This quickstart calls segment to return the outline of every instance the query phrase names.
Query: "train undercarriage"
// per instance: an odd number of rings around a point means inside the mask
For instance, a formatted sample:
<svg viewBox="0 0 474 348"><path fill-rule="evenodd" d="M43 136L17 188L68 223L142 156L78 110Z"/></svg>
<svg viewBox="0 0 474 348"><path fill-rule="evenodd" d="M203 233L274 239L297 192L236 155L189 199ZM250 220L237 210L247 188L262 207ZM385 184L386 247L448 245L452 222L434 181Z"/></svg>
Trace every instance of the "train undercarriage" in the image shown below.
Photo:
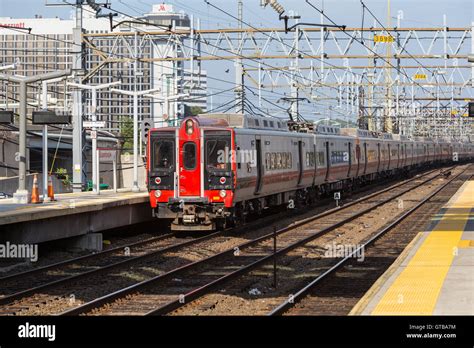
<svg viewBox="0 0 474 348"><path fill-rule="evenodd" d="M285 209L296 209L313 204L337 191L349 193L361 187L380 181L395 177L408 177L417 170L428 167L428 165L418 165L410 168L398 169L376 173L325 184L304 188L294 191L283 192L236 203L231 209L227 208L221 203L209 203L207 198L172 199L167 203L160 203L154 211L155 216L162 219L171 219L171 231L211 231L243 225L250 216L260 216L266 209L278 207Z"/></svg>

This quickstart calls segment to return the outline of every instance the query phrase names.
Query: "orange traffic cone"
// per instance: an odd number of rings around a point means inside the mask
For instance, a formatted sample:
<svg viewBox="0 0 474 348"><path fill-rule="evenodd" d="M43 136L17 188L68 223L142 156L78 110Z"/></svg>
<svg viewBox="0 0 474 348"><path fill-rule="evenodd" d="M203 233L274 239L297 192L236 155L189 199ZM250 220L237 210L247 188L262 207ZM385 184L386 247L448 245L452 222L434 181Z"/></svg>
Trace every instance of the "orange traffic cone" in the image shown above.
<svg viewBox="0 0 474 348"><path fill-rule="evenodd" d="M54 195L54 191L52 179L52 178L51 174L48 179L48 188L47 190L50 201L55 201Z"/></svg>
<svg viewBox="0 0 474 348"><path fill-rule="evenodd" d="M32 192L31 197L31 203L35 204L40 203L41 203L39 193L38 183L37 179L37 175L35 174L34 176Z"/></svg>

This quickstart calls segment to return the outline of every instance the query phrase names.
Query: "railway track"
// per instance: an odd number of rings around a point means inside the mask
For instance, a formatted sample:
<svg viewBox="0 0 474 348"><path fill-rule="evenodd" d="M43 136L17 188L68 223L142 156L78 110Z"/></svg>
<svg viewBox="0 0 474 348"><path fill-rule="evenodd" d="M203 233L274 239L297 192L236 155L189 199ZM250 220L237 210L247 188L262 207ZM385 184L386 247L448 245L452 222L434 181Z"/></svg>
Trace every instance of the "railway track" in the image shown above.
<svg viewBox="0 0 474 348"><path fill-rule="evenodd" d="M348 315L354 307L380 276L385 272L417 234L424 229L434 215L438 213L440 206L448 201L457 191L463 182L473 177L472 170L466 175L467 169L451 179L402 215L380 230L358 247L364 250L365 259L362 263L353 258L357 250L339 259L337 263L323 272L292 295L269 312L269 315Z"/></svg>
<svg viewBox="0 0 474 348"><path fill-rule="evenodd" d="M278 287L274 288L273 270L269 262L229 281L205 292L186 305L179 306L169 314L176 315L247 315L252 314L265 315L282 302L287 301L291 302L295 301L294 296L298 289L307 285L314 277L318 277L339 261L335 256L327 256L320 252L333 242L338 245L345 245L349 243L357 246L368 240L387 224L390 220L377 226L367 226L370 231L364 236L358 236L362 233L350 234L351 224L338 228L337 233L329 233L325 237L333 236L325 240L317 239L313 242L278 257ZM376 276L375 268L367 267L365 274L359 272L358 262L354 262L357 266L352 265L347 266L352 273L352 278L346 274L339 277L340 284L331 286L331 290L326 292L319 297L320 306L324 306L326 311L319 314L332 314L332 307L350 302L353 296L353 290L356 284L363 286ZM415 218L401 227L401 234L410 242L409 231L424 227L419 218ZM436 214L442 205L452 196L444 200L438 197L430 202L430 209L424 215ZM386 264L386 259L375 250L372 260L375 265ZM396 249L386 252L395 259L403 249L401 240L398 245L401 249ZM458 189L460 180L456 180L454 189L450 185L442 191L450 190L451 196ZM420 191L414 191L412 196L420 193ZM334 302L329 300L331 292ZM346 300L339 301L338 295ZM359 290L362 296L366 291ZM358 256L356 249L354 253ZM163 312L159 314L168 314Z"/></svg>
<svg viewBox="0 0 474 348"><path fill-rule="evenodd" d="M75 308L61 313L65 315L87 314L92 315L125 315L164 314L174 310L206 294L217 286L248 272L272 260L273 256L273 237L278 236L278 249L275 255L277 256L289 253L293 250L327 234L335 231L339 227L375 210L379 206L389 203L409 192L415 190L439 177L445 173L437 170L365 197L339 208L333 209L298 222L292 225L264 235L211 256L177 268L147 280L106 295ZM313 229L307 229L309 224Z"/></svg>
<svg viewBox="0 0 474 348"><path fill-rule="evenodd" d="M43 291L53 286L62 282L76 280L121 266L122 267L135 262L145 260L158 254L191 244L212 237L212 235L207 235L199 239L178 239L171 233L111 249L101 252L87 255L27 271L0 278L0 305L6 304L20 298L39 291Z"/></svg>
<svg viewBox="0 0 474 348"><path fill-rule="evenodd" d="M158 273L169 271L173 266L177 267L192 261L183 259L181 263L166 262L170 260L166 256L173 252L178 253L181 248L182 253L188 252L193 253L193 247L198 250L200 244L212 239L215 245L226 244L238 245L244 239L229 235L241 229L268 225L273 220L272 216L258 220L255 224L246 226L230 231L217 232L199 238L185 240L176 238L170 234L107 250L103 252L56 263L51 265L1 278L0 315L27 314L43 314L40 308L52 302L62 302L58 309L74 306L95 296L100 296L121 285L126 286L143 279L149 278L158 272L149 272L150 267L154 267L165 264ZM126 282L121 281L110 285L109 279L116 279L120 272L129 269L138 271L139 275L129 274ZM196 258L203 258L213 254L212 247L201 245L208 252ZM392 186L391 188L400 186L417 179L415 177ZM90 286L87 295L79 289ZM421 175L422 178L438 170L433 170ZM71 301L71 298L81 298L80 302ZM102 283L103 279L107 280L108 288ZM96 284L100 284L103 289L93 290L99 286ZM125 253L125 247L129 250L130 254ZM38 309L31 313L30 308Z"/></svg>

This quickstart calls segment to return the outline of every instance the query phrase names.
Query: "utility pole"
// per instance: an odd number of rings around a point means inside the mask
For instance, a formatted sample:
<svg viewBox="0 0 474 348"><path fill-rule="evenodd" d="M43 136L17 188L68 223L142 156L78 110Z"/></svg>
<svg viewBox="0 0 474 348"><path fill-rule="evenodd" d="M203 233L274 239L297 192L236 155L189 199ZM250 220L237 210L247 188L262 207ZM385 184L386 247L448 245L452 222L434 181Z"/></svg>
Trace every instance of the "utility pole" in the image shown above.
<svg viewBox="0 0 474 348"><path fill-rule="evenodd" d="M130 91L112 88L111 92L127 95L133 97L133 151L134 155L133 160L133 179L132 192L139 192L140 190L138 184L138 97L141 96L148 95L152 93L161 91L161 89L159 88L142 91ZM135 86L136 89L136 83Z"/></svg>
<svg viewBox="0 0 474 348"><path fill-rule="evenodd" d="M84 137L82 123L82 115L83 111L82 106L82 89L79 88L72 92L73 102L72 114L73 134L73 182L72 184L73 192L81 192L85 178L85 173L83 163L83 147ZM73 83L81 84L84 71L82 56L82 18L83 10L82 8L83 0L76 0L75 26L73 30L73 38L72 67L74 75Z"/></svg>
<svg viewBox="0 0 474 348"><path fill-rule="evenodd" d="M91 134L92 142L92 167L93 192L99 194L98 181L98 176L97 165L98 161L97 152L97 124L96 126L97 118L97 113L96 115L97 107L97 92L98 90L107 88L121 84L120 80L115 82L93 86L89 85L73 83L67 83L68 86L75 87L78 89L83 89L90 90L92 95L92 108L91 113L93 125Z"/></svg>
<svg viewBox="0 0 474 348"><path fill-rule="evenodd" d="M295 46L294 50L296 53L292 69L291 80L291 114L293 121L297 121L299 112L299 87L297 82L296 75L299 71L299 46L300 28L298 25L295 29ZM296 23L300 22L296 18Z"/></svg>
<svg viewBox="0 0 474 348"><path fill-rule="evenodd" d="M235 76L236 80L236 88L235 90L237 103L236 106L236 113L244 113L244 102L245 98L244 85L244 72L243 61L240 57L235 63L236 67L235 71L237 72ZM243 28L243 0L238 0L238 9L239 29L242 30ZM243 32L239 31L238 36L238 45L242 40L242 33ZM237 46L236 50L236 54L238 54L239 47Z"/></svg>
<svg viewBox="0 0 474 348"><path fill-rule="evenodd" d="M391 42L387 42L387 53L386 76L386 110L384 120L385 118L384 125L384 131L388 133L393 133L393 128L391 116L392 112L392 88L391 83L392 85L391 70ZM391 28L390 1L391 0L387 0L387 28ZM387 32L387 35L391 36L391 32Z"/></svg>
<svg viewBox="0 0 474 348"><path fill-rule="evenodd" d="M17 191L13 194L14 202L18 204L27 204L29 199L28 194L29 193L26 187L26 154L27 148L26 144L27 140L27 88L28 84L40 81L49 80L70 75L72 71L68 70L63 71L57 71L28 77L12 76L0 74L0 80L6 80L10 82L18 83L20 86L20 108L19 113L20 117L19 128L19 149L17 157L19 164L19 182Z"/></svg>
<svg viewBox="0 0 474 348"><path fill-rule="evenodd" d="M50 199L48 196L48 126L46 123L43 127L43 162L42 166L43 174L43 201L47 203ZM64 77L60 78L42 81L42 109L47 111L48 107L48 100L47 86L49 83L53 83L58 82L64 79Z"/></svg>

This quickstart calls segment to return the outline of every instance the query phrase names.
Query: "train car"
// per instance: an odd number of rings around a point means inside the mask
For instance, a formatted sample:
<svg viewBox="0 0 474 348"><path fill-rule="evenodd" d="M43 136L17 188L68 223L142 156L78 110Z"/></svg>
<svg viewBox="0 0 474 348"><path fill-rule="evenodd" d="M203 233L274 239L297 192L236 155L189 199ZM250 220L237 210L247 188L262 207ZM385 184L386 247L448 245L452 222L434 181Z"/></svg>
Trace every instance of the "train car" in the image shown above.
<svg viewBox="0 0 474 348"><path fill-rule="evenodd" d="M472 158L474 149L472 143L449 141L445 139L434 140L421 138L411 139L402 135L381 134L358 129L342 128L321 125L311 132L290 131L286 122L276 118L237 114L208 114L184 119L180 126L152 129L148 135L147 160L147 181L151 206L157 218L172 219L172 230L212 230L224 227L227 223L238 224L245 222L246 216L251 213L259 214L264 209L285 204L304 204L316 200L320 195L336 190L348 190L376 179L408 171L416 167L454 160L453 153L459 152L460 160Z"/></svg>

